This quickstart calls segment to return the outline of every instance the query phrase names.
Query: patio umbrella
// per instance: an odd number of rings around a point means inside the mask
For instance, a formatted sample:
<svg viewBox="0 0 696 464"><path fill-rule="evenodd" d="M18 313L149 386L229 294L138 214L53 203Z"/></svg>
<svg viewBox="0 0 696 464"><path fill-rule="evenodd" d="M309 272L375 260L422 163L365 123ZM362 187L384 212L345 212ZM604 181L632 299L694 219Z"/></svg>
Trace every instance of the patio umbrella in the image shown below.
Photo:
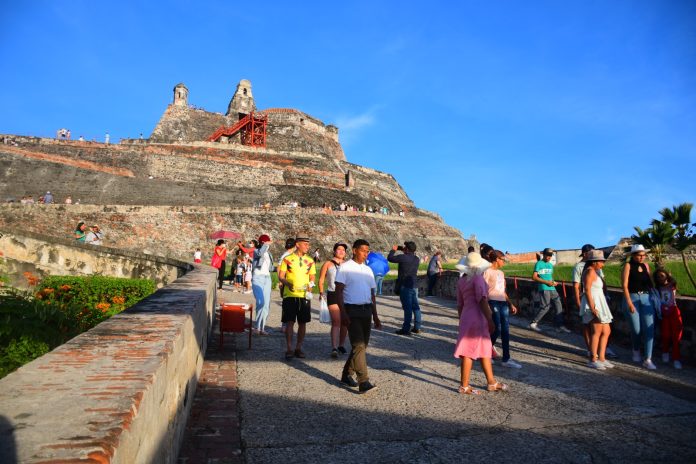
<svg viewBox="0 0 696 464"><path fill-rule="evenodd" d="M389 265L387 259L382 254L375 252L370 252L367 258L366 263L373 271L374 275L386 275L389 270Z"/></svg>
<svg viewBox="0 0 696 464"><path fill-rule="evenodd" d="M242 234L239 233L234 231L220 230L218 231L213 233L208 237L213 240L222 239L238 239L242 238Z"/></svg>

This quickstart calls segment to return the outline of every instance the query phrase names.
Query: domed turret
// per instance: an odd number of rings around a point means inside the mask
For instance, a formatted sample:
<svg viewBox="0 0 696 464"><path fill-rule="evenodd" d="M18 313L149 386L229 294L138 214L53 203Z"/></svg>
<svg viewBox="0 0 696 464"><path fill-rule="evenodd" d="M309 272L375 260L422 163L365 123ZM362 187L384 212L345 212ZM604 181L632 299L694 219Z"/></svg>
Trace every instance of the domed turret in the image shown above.
<svg viewBox="0 0 696 464"><path fill-rule="evenodd" d="M174 98L173 103L175 106L179 106L188 107L188 89L183 83L179 83L173 88L174 94Z"/></svg>

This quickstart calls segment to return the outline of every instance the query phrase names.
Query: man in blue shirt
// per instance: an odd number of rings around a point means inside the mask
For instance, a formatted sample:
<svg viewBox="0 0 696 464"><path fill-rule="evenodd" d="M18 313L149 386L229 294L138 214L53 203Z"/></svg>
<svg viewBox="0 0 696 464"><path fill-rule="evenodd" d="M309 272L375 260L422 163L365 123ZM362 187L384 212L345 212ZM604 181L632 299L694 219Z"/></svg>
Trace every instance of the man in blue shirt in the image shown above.
<svg viewBox="0 0 696 464"><path fill-rule="evenodd" d="M536 263L533 274L532 279L538 283L538 289L540 293L540 307L529 326L529 328L540 333L541 329L537 326L539 322L549 310L552 304L554 307L555 318L554 321L558 332L570 333L570 330L565 327L564 322L562 305L557 291L556 290L557 283L553 278L553 265L551 261L555 252L552 248L545 248L542 253L542 259Z"/></svg>
<svg viewBox="0 0 696 464"><path fill-rule="evenodd" d="M421 327L421 312L418 300L418 292L417 273L420 260L415 254L417 248L415 243L411 241L406 241L403 246L394 245L387 258L389 262L398 263L398 281L400 285L399 295L404 313L404 321L401 329L397 330L396 334L409 336L412 333L420 333ZM412 330L411 323L414 318L414 325ZM402 251L402 254L396 254L397 251Z"/></svg>

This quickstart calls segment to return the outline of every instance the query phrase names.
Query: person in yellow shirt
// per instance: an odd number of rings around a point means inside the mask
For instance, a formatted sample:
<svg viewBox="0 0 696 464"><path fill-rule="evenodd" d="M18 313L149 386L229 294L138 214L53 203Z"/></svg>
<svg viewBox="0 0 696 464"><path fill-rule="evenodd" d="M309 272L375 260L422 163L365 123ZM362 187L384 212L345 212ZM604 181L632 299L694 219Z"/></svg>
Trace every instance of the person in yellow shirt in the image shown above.
<svg viewBox="0 0 696 464"><path fill-rule="evenodd" d="M286 338L286 348L285 359L291 359L295 357L305 359L305 355L301 348L305 337L306 325L311 319L311 309L312 289L314 285L316 270L314 260L307 254L309 249L309 237L296 237L296 250L283 259L278 274L279 280L283 285L282 316L281 320L286 326L285 334ZM297 342L293 351L292 346L294 332L294 324L298 321Z"/></svg>

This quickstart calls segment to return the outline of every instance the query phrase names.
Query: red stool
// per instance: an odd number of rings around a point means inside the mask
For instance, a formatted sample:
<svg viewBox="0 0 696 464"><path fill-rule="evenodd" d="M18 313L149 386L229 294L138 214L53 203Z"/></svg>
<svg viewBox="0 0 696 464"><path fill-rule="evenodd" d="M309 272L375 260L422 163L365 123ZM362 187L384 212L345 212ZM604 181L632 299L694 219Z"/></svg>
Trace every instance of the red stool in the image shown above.
<svg viewBox="0 0 696 464"><path fill-rule="evenodd" d="M252 334L253 304L226 304L222 303L220 307L219 324L220 336L219 349L223 348L224 332L243 333L247 328L249 332L249 339L248 348L251 349ZM246 321L246 312L249 311L249 322Z"/></svg>

